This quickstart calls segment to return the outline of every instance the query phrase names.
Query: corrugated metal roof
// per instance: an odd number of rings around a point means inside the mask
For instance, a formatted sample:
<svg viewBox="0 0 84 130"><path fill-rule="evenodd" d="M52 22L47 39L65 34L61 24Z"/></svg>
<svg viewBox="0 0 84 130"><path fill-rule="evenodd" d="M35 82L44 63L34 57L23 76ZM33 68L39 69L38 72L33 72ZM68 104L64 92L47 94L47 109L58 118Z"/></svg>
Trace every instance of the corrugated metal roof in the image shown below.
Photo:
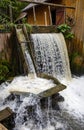
<svg viewBox="0 0 84 130"><path fill-rule="evenodd" d="M30 3L29 5L25 7L22 11L26 11L34 6L38 5L36 4ZM32 0L35 2L45 2L50 0Z"/></svg>

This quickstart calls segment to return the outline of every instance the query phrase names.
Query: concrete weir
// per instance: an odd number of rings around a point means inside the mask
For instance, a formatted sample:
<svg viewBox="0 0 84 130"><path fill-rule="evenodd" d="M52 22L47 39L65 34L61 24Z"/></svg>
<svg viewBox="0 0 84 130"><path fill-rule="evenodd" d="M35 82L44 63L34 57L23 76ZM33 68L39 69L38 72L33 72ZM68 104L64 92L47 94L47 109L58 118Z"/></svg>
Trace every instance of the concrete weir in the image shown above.
<svg viewBox="0 0 84 130"><path fill-rule="evenodd" d="M54 83L53 84L50 88L50 86L46 88L46 84L45 86L41 88L41 84L39 87L39 83L37 86L33 87L29 87L29 89L27 86L27 89L11 89L10 91L11 93L20 94L27 94L32 93L39 96L44 97L48 97L61 91L66 88L66 86L62 84L55 78L54 77L47 74L37 74L36 70L35 66L36 67L32 58L33 57L32 54L29 53L33 50L28 50L31 49L30 45L29 45L31 42L29 35L28 36L27 32L25 28L21 28L17 29L16 27L16 34L18 41L19 46L21 51L21 53L24 63L21 63L26 66L26 70L27 74L32 74L33 72L33 77L34 75L35 79L39 77L40 78L47 79L45 80L50 80ZM34 34L36 30L37 31L40 27L36 28L38 27L35 28L34 26L33 32ZM41 33L45 30L43 26L43 29L40 30L43 30L39 32ZM30 78L33 80L34 80L34 78Z"/></svg>

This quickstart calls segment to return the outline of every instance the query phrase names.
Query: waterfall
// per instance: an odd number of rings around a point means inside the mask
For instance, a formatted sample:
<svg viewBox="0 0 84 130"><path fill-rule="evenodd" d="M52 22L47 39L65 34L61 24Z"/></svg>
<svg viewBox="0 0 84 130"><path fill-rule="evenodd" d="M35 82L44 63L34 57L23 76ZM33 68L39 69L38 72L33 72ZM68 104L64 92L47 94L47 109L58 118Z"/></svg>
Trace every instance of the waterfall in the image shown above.
<svg viewBox="0 0 84 130"><path fill-rule="evenodd" d="M35 67L34 66L31 56L29 52L28 46L26 38L22 29L16 29L17 37L20 44L19 44L21 48L22 52L23 56L24 54L24 59L26 63L29 74L33 74L33 77L36 77Z"/></svg>
<svg viewBox="0 0 84 130"><path fill-rule="evenodd" d="M21 47L24 57L29 73L34 73L32 74L36 75L35 72L35 68L37 73L43 73L51 75L54 77L58 78L60 80L64 78L69 79L71 78L70 70L69 61L67 50L66 44L63 36L61 33L46 33L42 34L44 33L38 34L31 34L30 37L31 41L32 41L30 45L31 46L30 48L33 56L33 60L35 64L36 69L35 67L34 69L34 64L33 64L31 56L28 49L28 45L27 42L28 42L26 38L22 29L18 29L17 31L17 35L20 42Z"/></svg>
<svg viewBox="0 0 84 130"><path fill-rule="evenodd" d="M36 74L35 69L33 63L33 62L29 53L28 50L25 50L25 54L24 52L25 56L26 62L27 63L30 75L33 76L30 74L33 74L35 78L36 76Z"/></svg>
<svg viewBox="0 0 84 130"><path fill-rule="evenodd" d="M43 34L31 34L31 37L34 49L34 55L33 53L34 57L37 71L37 73L46 73L51 75L59 79L63 78L67 78L70 79L71 77L70 69L69 64L68 55L65 41L63 35L60 33L47 33Z"/></svg>
<svg viewBox="0 0 84 130"><path fill-rule="evenodd" d="M39 93L40 90L46 88L46 90L51 88L54 85L52 80L49 80L36 77L37 78L32 78L28 76L21 76L19 77L15 77L13 81L10 83L6 82L0 85L0 110L2 110L7 107L9 107L14 111L15 115L14 119L15 123L15 128L11 128L14 130L84 130L84 102L83 104L84 98L84 76L79 78L75 78L68 82L69 81L62 80L62 82L68 86L66 90L65 88L65 91L60 92L65 99L65 101L63 102L59 102L60 109L58 110L57 96L56 94L53 100L53 97L44 98L43 100L40 100L40 97L35 95ZM44 72L52 75L57 77L59 80L60 76L61 78L65 77L66 79L68 76L69 80L71 76L69 66L68 56L65 42L64 38L62 34L58 34L52 33L54 34L32 34L31 37L33 41L34 51L35 57L34 57L38 73L40 72ZM21 47L24 57L25 61L29 68L28 68L30 73L35 73L35 71L31 56L28 50L27 43L23 37L21 35ZM25 93L20 93L19 95L16 93L9 93L12 92L15 88L15 92L17 92L17 90L20 90L20 92L25 92L25 90L30 92L29 94ZM34 94L33 95L33 90L34 90L36 94ZM53 106L53 102L54 104L54 109ZM39 89L36 88L38 87Z"/></svg>

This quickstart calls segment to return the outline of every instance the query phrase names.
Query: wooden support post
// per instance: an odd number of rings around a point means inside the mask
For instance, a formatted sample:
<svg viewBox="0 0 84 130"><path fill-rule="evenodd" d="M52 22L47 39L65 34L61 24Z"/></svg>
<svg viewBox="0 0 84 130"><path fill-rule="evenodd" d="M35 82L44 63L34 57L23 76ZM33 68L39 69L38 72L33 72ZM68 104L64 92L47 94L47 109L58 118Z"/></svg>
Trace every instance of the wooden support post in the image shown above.
<svg viewBox="0 0 84 130"><path fill-rule="evenodd" d="M44 16L45 26L47 26L47 14L48 13L44 12Z"/></svg>
<svg viewBox="0 0 84 130"><path fill-rule="evenodd" d="M34 20L34 24L36 24L36 15L35 10L35 6L33 6L33 12Z"/></svg>
<svg viewBox="0 0 84 130"><path fill-rule="evenodd" d="M64 9L64 23L66 23L66 9Z"/></svg>
<svg viewBox="0 0 84 130"><path fill-rule="evenodd" d="M49 12L50 24L51 26L52 24L52 19L50 6L48 6Z"/></svg>

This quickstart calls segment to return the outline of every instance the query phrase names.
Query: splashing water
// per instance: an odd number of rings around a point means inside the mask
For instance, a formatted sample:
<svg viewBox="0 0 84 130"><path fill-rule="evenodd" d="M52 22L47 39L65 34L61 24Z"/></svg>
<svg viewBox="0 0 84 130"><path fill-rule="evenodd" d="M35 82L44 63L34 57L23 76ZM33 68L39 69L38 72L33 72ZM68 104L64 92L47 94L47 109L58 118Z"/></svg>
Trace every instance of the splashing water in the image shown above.
<svg viewBox="0 0 84 130"><path fill-rule="evenodd" d="M31 36L33 40L34 44L35 57L36 61L37 69L38 72L44 72L49 74L53 74L53 76L57 77L62 82L68 86L67 89L59 93L64 97L65 101L60 103L59 104L60 109L58 112L57 109L53 109L52 105L53 101L51 97L49 97L45 103L46 107L42 108L41 100L40 97L39 97L34 94L30 93L26 94L21 92L27 91L30 87L33 90L34 87L37 88L38 85L40 89L48 88L54 85L52 81L44 79L39 78L35 77L37 76L31 77L31 75L22 77L17 77L10 83L6 82L1 85L0 86L0 110L4 109L5 107L9 107L16 113L15 122L15 126L14 130L81 130L79 129L84 130L84 106L83 102L84 98L84 86L83 88L84 82L84 77L77 78L73 78L70 82L66 81L62 81L62 78L66 78L67 80L67 76L70 80L71 75L70 73L68 57L64 39L62 35L63 34L32 34ZM26 48L27 47L26 42L24 46L22 43L23 47L24 54L27 64L28 64L30 73L35 72L34 68L33 63L29 54L29 53ZM20 93L11 94L10 92L14 91L16 90L20 90ZM58 105L56 101L54 105ZM36 94L39 93L36 89Z"/></svg>
<svg viewBox="0 0 84 130"><path fill-rule="evenodd" d="M84 116L84 102L83 104L84 96L84 85L83 87L84 83L84 77L79 77L81 78L75 77L71 82L67 82L65 83L64 81L62 82L68 86L67 89L61 92L60 92L63 97L65 98L65 102L62 104L61 104L64 109L70 113L76 114L74 115L81 117L79 116Z"/></svg>
<svg viewBox="0 0 84 130"><path fill-rule="evenodd" d="M15 126L14 130L60 130L76 130L74 129L80 130L84 129L84 102L83 104L84 96L84 86L83 88L84 81L84 77L79 77L81 78L76 77L72 79L73 80L69 82L63 81L63 83L68 85L67 89L66 89L59 93L65 98L65 101L59 103L60 109L60 111L58 111L52 108L52 100L49 96L48 101L48 108L42 109L40 101L40 98L32 94L26 95L23 94L17 95L16 94L12 95L9 92L9 91L12 87L12 85L14 89L14 83L17 87L20 86L21 88L25 88L29 84L27 80L30 80L26 78L28 77L18 77L14 79L11 84L7 83L3 83L0 87L0 92L1 90L0 97L0 110L1 110L6 107L10 107L15 113L16 111ZM14 98L7 98L11 96L14 96ZM43 78L42 81L43 84L43 79L46 84L46 82ZM47 83L49 83L48 85L51 83L49 82ZM23 81L23 85L22 83ZM31 82L32 84L32 81ZM38 81L37 82L38 84ZM47 107L47 104L46 105Z"/></svg>
<svg viewBox="0 0 84 130"><path fill-rule="evenodd" d="M33 73L33 76L36 77L36 74L34 65L30 54L28 46L25 35L24 34L22 29L16 29L16 32L19 43L20 43L18 47L20 47L22 52L23 53L25 62L27 66L25 67L27 67L27 71L30 73Z"/></svg>

